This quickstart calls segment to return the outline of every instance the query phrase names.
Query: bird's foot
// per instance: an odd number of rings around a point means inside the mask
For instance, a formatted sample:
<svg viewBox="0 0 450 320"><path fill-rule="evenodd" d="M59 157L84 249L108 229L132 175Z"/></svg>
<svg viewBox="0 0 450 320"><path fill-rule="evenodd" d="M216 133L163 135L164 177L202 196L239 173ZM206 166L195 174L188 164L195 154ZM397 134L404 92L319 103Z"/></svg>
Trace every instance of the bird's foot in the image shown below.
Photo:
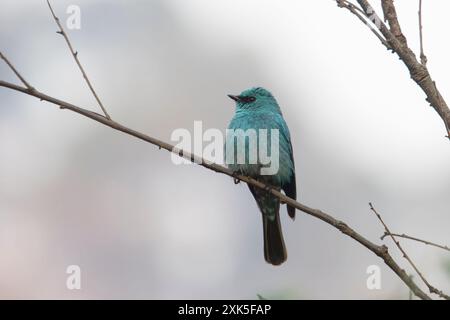
<svg viewBox="0 0 450 320"><path fill-rule="evenodd" d="M238 175L242 175L243 174L241 170L239 169L235 170L234 170L232 174L233 178L234 184L238 184L242 181L238 178L237 177Z"/></svg>

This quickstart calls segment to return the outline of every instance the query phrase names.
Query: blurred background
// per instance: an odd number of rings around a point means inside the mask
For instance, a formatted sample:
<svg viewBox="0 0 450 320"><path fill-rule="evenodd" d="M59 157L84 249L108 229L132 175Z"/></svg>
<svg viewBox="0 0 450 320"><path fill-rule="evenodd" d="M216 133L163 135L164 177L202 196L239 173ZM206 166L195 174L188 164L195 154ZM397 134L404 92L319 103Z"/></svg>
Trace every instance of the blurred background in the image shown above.
<svg viewBox="0 0 450 320"><path fill-rule="evenodd" d="M388 52L361 22L333 1L254 0L52 1L55 11L65 25L67 7L74 4L81 8L81 30L66 30L92 82L111 116L122 124L169 142L173 130L184 127L192 132L194 120L203 120L203 128L225 129L234 112L234 103L226 97L253 86L265 86L276 96L290 128L295 155L299 201L340 218L377 244L384 230L367 205L371 200L392 230L449 245L450 148L442 122L396 56ZM259 294L267 298L308 299L408 299L409 289L371 252L326 224L301 212L293 223L282 208L282 222L289 259L279 268L264 263L261 218L255 202L245 184L234 185L232 179L195 165L174 165L168 153L78 115L5 88L0 88L0 298L46 298L253 299ZM45 1L2 0L0 7L0 47L28 81L40 91L75 104L100 112L56 27ZM449 1L437 0L423 4L424 40L429 69L446 99L450 99L449 45L447 40ZM442 250L406 240L402 244L431 283L445 291L450 292L450 254ZM400 21L412 48L419 52L417 1L396 0ZM81 290L66 289L66 268L70 265L81 266ZM366 270L371 264L381 267L381 290L368 290ZM0 62L0 79L17 83L15 76ZM407 272L413 272L388 239L384 239Z"/></svg>

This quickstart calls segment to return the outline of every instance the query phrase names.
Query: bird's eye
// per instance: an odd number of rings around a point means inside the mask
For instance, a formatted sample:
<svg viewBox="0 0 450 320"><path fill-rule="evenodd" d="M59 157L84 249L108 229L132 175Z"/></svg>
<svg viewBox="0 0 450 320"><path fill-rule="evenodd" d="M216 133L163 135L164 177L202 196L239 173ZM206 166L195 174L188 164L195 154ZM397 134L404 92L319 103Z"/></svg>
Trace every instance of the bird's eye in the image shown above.
<svg viewBox="0 0 450 320"><path fill-rule="evenodd" d="M252 96L243 96L245 97L241 97L241 99L244 103L248 103L253 102L257 99L256 98Z"/></svg>

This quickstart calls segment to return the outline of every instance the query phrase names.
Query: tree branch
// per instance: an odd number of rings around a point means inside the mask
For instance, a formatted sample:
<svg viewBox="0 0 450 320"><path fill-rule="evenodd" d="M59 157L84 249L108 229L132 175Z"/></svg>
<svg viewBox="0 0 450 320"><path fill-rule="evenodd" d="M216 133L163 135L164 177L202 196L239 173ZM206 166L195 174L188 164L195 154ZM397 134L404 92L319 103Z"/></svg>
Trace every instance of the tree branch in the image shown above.
<svg viewBox="0 0 450 320"><path fill-rule="evenodd" d="M397 247L402 253L404 258L408 261L418 275L428 288L430 292L436 294L445 299L450 300L450 296L447 295L440 290L436 289L435 287L431 285L419 270L401 246L398 240L395 239L395 238L383 220L381 216L373 206L371 202L369 205L371 210L377 217L384 227L385 228L385 232L389 235Z"/></svg>
<svg viewBox="0 0 450 320"><path fill-rule="evenodd" d="M410 236L403 233L403 234L392 233L390 234L386 232L379 238L382 240L387 236L391 236L399 237L407 239L412 240L423 243L427 245L428 245L443 249L443 250L450 251L450 247L449 247L446 245L442 245L438 244L425 240Z"/></svg>
<svg viewBox="0 0 450 320"><path fill-rule="evenodd" d="M236 174L229 169L177 148L172 145L124 126L99 114L47 95L36 90L31 91L26 88L0 80L0 87L5 87L40 99L51 103L58 106L63 109L67 109L105 125L113 129L135 137L152 144L162 149L167 150L217 173L221 173L234 178L261 189L266 190L283 202L332 226L359 243L381 258L390 269L395 272L398 276L410 289L417 296L422 299L430 299L430 297L417 286L402 268L397 264L389 253L387 247L374 244L343 222L322 211L311 208L298 202L276 190L252 178Z"/></svg>
<svg viewBox="0 0 450 320"><path fill-rule="evenodd" d="M5 61L5 62L8 66L14 73L25 86L28 90L34 90L34 89L24 78L10 62L3 54L0 50L0 58Z"/></svg>
<svg viewBox="0 0 450 320"><path fill-rule="evenodd" d="M365 15L378 29L384 37L389 46L398 56L403 62L408 69L411 77L427 96L426 100L434 109L438 114L444 123L447 133L446 137L450 140L450 110L446 102L439 91L426 66L418 61L412 50L408 47L406 39L401 31L396 12L393 0L382 0L382 5L385 18L389 23L390 29L381 21L375 11L367 0L357 0ZM339 4L343 0L335 0Z"/></svg>
<svg viewBox="0 0 450 320"><path fill-rule="evenodd" d="M419 28L420 46L420 58L422 65L426 66L427 62L427 58L425 54L424 55L423 40L423 35L422 28L423 30L422 21L422 0L419 0L419 8L418 12L419 24Z"/></svg>
<svg viewBox="0 0 450 320"><path fill-rule="evenodd" d="M56 16L50 3L49 0L46 1L53 17L59 29L60 30L56 32L63 36L68 46L70 51L76 62L90 90L94 96L97 102L101 108L106 118L111 119L105 108L99 98L91 83L78 58L78 52L74 50L70 41L60 22L59 18Z"/></svg>
<svg viewBox="0 0 450 320"><path fill-rule="evenodd" d="M402 46L407 47L407 40L405 36L403 34L400 25L398 21L396 10L392 0L381 0L384 17L384 21L386 21L389 23L390 31L400 43Z"/></svg>
<svg viewBox="0 0 450 320"><path fill-rule="evenodd" d="M358 18L362 23L366 25L388 50L391 49L385 38L378 32L378 29L374 28L366 17L365 12L349 1L345 0L337 0L337 3L338 7L344 8L348 10Z"/></svg>

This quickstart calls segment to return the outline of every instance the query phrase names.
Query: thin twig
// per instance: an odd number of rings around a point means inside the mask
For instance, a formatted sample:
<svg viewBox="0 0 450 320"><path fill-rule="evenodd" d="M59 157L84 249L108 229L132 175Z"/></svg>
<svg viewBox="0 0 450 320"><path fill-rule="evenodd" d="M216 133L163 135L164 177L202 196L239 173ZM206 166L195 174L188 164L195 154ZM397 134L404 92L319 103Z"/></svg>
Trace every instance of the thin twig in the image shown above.
<svg viewBox="0 0 450 320"><path fill-rule="evenodd" d="M370 210L375 214L384 227L386 232L390 237L393 241L397 247L402 253L404 258L408 261L418 275L428 288L430 292L436 294L445 299L450 300L450 296L447 295L440 290L437 289L429 283L423 275L418 269L411 259L403 249L400 244L399 242L390 231L380 215L371 203L369 203Z"/></svg>
<svg viewBox="0 0 450 320"><path fill-rule="evenodd" d="M419 21L419 26L420 44L420 58L422 65L426 66L427 62L427 58L425 54L424 55L423 42L423 35L422 31L423 27L422 22L422 0L419 0L419 9L418 13Z"/></svg>
<svg viewBox="0 0 450 320"><path fill-rule="evenodd" d="M406 40L401 31L393 0L382 0L381 2L385 18L389 23L391 30L381 21L373 8L367 0L356 0L369 20L377 22L374 23L385 39L390 49L398 55L408 69L411 77L427 96L426 100L429 104L438 114L444 123L446 131L446 137L450 142L450 110L445 100L442 96L430 74L426 66L418 61L413 51L408 46ZM335 0L338 4L342 4L344 0Z"/></svg>
<svg viewBox="0 0 450 320"><path fill-rule="evenodd" d="M51 5L49 0L46 1L53 17L55 21L59 28L59 32L58 30L57 33L63 36L69 48L71 53L75 60L90 90L94 96L97 102L101 108L107 119L111 119L105 108L99 98L91 83L78 58L78 52L74 50L70 41L60 22L59 18L56 16L54 11Z"/></svg>
<svg viewBox="0 0 450 320"><path fill-rule="evenodd" d="M10 62L4 54L0 51L0 58L5 61L5 62L14 73L25 86L29 90L35 90L24 78Z"/></svg>
<svg viewBox="0 0 450 320"><path fill-rule="evenodd" d="M405 234L401 234L391 233L392 236L399 237L416 241L423 243L427 245L434 246L442 249L448 251L450 251L450 247L449 247L445 245L441 245L425 240L410 236ZM386 231L380 239L383 240L385 237L389 235Z"/></svg>
<svg viewBox="0 0 450 320"><path fill-rule="evenodd" d="M349 1L345 0L336 0L338 7L344 8L348 10L352 13L362 22L366 25L388 50L390 50L391 49L385 38L379 33L377 29L372 26L371 21L367 19L365 13L359 8L355 5Z"/></svg>
<svg viewBox="0 0 450 320"><path fill-rule="evenodd" d="M393 49L408 68L412 79L418 84L427 96L426 100L435 110L444 122L447 133L446 138L450 139L450 110L446 102L439 91L435 82L432 78L426 66L418 61L412 49L408 47L404 36L401 31L400 25L393 0L382 0L381 5L382 3L383 12L388 13L384 16L389 21L390 31L384 24L380 30ZM367 0L357 0L361 7L365 10L370 7L370 5Z"/></svg>
<svg viewBox="0 0 450 320"><path fill-rule="evenodd" d="M377 245L367 239L343 222L320 210L311 208L302 204L259 181L243 175L238 175L231 170L223 166L211 162L183 150L181 150L172 145L124 126L99 114L58 99L37 91L30 91L23 87L7 82L0 80L0 87L4 87L33 96L41 100L47 101L63 109L69 110L96 121L113 129L135 137L152 144L161 149L167 150L217 173L221 173L244 182L248 184L269 192L282 202L301 211L325 222L356 241L381 258L388 267L413 291L415 295L422 299L427 300L431 299L425 292L421 290L402 268L398 265L389 253L387 247L383 245Z"/></svg>

